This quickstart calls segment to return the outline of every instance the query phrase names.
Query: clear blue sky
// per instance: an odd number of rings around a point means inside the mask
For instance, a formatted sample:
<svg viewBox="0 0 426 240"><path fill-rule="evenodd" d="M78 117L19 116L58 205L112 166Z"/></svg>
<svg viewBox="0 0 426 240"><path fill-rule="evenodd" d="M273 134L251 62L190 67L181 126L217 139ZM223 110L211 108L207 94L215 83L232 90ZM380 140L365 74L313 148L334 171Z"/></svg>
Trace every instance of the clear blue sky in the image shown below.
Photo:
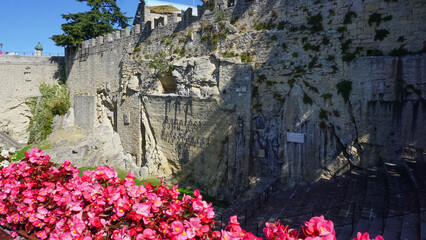
<svg viewBox="0 0 426 240"><path fill-rule="evenodd" d="M88 11L89 9L84 2L79 2L76 0L0 0L0 41L3 45L2 52L16 52L20 55L24 53L29 54L34 53L38 40L44 46L43 54L51 53L63 55L64 49L55 45L53 41L49 39L52 35L59 34L64 34L60 26L66 22L60 15L64 14ZM139 0L116 0L122 12L126 12L126 16L131 17L135 15ZM201 0L166 0L169 2L179 3L189 5L201 5ZM147 0L147 5L151 0Z"/></svg>

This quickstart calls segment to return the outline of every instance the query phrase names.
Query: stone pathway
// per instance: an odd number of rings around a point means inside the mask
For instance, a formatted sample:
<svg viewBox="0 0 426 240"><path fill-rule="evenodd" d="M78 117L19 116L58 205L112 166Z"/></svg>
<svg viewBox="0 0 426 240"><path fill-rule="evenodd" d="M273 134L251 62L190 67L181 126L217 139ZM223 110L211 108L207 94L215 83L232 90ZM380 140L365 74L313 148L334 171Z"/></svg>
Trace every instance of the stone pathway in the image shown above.
<svg viewBox="0 0 426 240"><path fill-rule="evenodd" d="M426 239L426 162L422 159L401 159L393 163L385 163L383 167L370 168L363 171L353 171L330 180L322 180L318 182L304 185L298 185L292 188L281 191L274 191L267 200L265 195L261 195L260 200L256 199L230 213L229 215L238 215L240 223L244 229L264 238L263 231L265 222L274 222L278 220L283 224L292 227L300 227L313 216L324 215L326 219L334 221L337 239L351 239L355 237L357 232L369 232L372 237L383 235L386 240L399 239ZM223 227L229 219L223 218Z"/></svg>

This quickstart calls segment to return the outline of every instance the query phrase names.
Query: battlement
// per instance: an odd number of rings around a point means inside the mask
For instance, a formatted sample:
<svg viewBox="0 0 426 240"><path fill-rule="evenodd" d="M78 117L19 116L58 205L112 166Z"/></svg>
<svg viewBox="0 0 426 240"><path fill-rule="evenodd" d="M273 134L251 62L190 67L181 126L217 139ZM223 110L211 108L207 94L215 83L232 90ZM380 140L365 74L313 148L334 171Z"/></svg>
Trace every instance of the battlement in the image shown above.
<svg viewBox="0 0 426 240"><path fill-rule="evenodd" d="M208 22L213 22L215 17L215 11L223 11L228 16L241 14L249 8L254 3L259 3L259 0L237 0L233 1L219 0L214 2L214 6L209 6L205 3L201 6L197 6L196 14L193 14L193 8L189 8L180 12L166 13L155 13L145 6L143 2L140 3L132 26L114 32L109 34L85 41L78 47L76 56L81 58L90 54L98 53L113 49L121 46L130 44L135 45L143 41L149 37L156 37L170 35L176 32L182 31L193 23L202 19ZM67 55L70 56L69 50Z"/></svg>

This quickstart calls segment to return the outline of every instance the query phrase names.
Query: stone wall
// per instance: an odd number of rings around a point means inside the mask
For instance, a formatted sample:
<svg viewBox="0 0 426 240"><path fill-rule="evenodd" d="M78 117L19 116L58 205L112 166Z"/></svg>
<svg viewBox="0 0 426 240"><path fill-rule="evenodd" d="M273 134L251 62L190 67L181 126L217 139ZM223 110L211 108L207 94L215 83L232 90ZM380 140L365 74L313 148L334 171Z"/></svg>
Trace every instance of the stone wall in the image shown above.
<svg viewBox="0 0 426 240"><path fill-rule="evenodd" d="M217 1L219 11L199 10L200 16L192 17L189 9L183 14L182 21L154 26L148 23L89 41L74 51L67 51L68 84L72 94L96 96L98 120L106 110L114 129L120 136L125 153L131 155L142 177L166 177L167 181L194 186L222 198L233 198L251 186L254 191L260 191L275 180L280 180L286 186L323 177L327 178L353 168L369 167L394 159L408 145L424 150L425 129L419 123L424 122L425 55L413 54L425 50L424 1L416 0L408 3L389 1L286 1L282 0L254 1L239 0L231 7L225 6L225 1ZM409 55L404 57L364 57L368 54L387 55L398 48L397 55Z"/></svg>
<svg viewBox="0 0 426 240"><path fill-rule="evenodd" d="M24 101L29 97L34 97L41 96L39 89L40 82L44 82L48 84L57 84L61 79L61 71L64 65L64 57L32 56L6 55L0 55L0 82L2 89L0 96L0 131L5 131L13 138L17 140L21 143L26 143L29 135L27 132L31 115L29 108Z"/></svg>

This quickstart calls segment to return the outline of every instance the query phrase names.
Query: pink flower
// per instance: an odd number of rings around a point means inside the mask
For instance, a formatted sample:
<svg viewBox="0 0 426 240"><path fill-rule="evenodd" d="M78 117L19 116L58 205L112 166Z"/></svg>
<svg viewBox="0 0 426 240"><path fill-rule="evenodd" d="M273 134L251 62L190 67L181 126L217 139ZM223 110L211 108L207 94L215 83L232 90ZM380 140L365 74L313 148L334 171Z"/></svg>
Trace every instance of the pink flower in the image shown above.
<svg viewBox="0 0 426 240"><path fill-rule="evenodd" d="M42 230L42 231L37 232L36 236L41 239L46 239L47 238L47 234L46 231Z"/></svg>
<svg viewBox="0 0 426 240"><path fill-rule="evenodd" d="M237 216L235 215L230 217L231 224L238 224L239 226L239 223L237 219Z"/></svg>
<svg viewBox="0 0 426 240"><path fill-rule="evenodd" d="M354 240L370 240L369 233L365 232L365 233L358 232L357 235L357 237L355 238L352 239ZM377 236L377 237L372 240L384 240L384 238L380 235Z"/></svg>
<svg viewBox="0 0 426 240"><path fill-rule="evenodd" d="M143 233L143 237L145 237L147 239L154 239L155 237L156 232L154 230L147 228L148 229L144 229Z"/></svg>
<svg viewBox="0 0 426 240"><path fill-rule="evenodd" d="M320 216L318 217L313 217L308 221L310 222L305 222L305 227L304 225L303 230L304 232L307 237L318 237L316 236L326 237L326 236L331 239L335 239L335 236L334 225L332 221L326 220L325 221L324 216Z"/></svg>
<svg viewBox="0 0 426 240"><path fill-rule="evenodd" d="M139 214L145 217L151 217L150 211L151 207L151 205L146 203L137 203L133 205L133 210L135 210L137 214Z"/></svg>
<svg viewBox="0 0 426 240"><path fill-rule="evenodd" d="M171 226L172 230L172 234L175 235L177 235L184 231L184 226L182 222L178 221L173 221L175 222L172 222Z"/></svg>

